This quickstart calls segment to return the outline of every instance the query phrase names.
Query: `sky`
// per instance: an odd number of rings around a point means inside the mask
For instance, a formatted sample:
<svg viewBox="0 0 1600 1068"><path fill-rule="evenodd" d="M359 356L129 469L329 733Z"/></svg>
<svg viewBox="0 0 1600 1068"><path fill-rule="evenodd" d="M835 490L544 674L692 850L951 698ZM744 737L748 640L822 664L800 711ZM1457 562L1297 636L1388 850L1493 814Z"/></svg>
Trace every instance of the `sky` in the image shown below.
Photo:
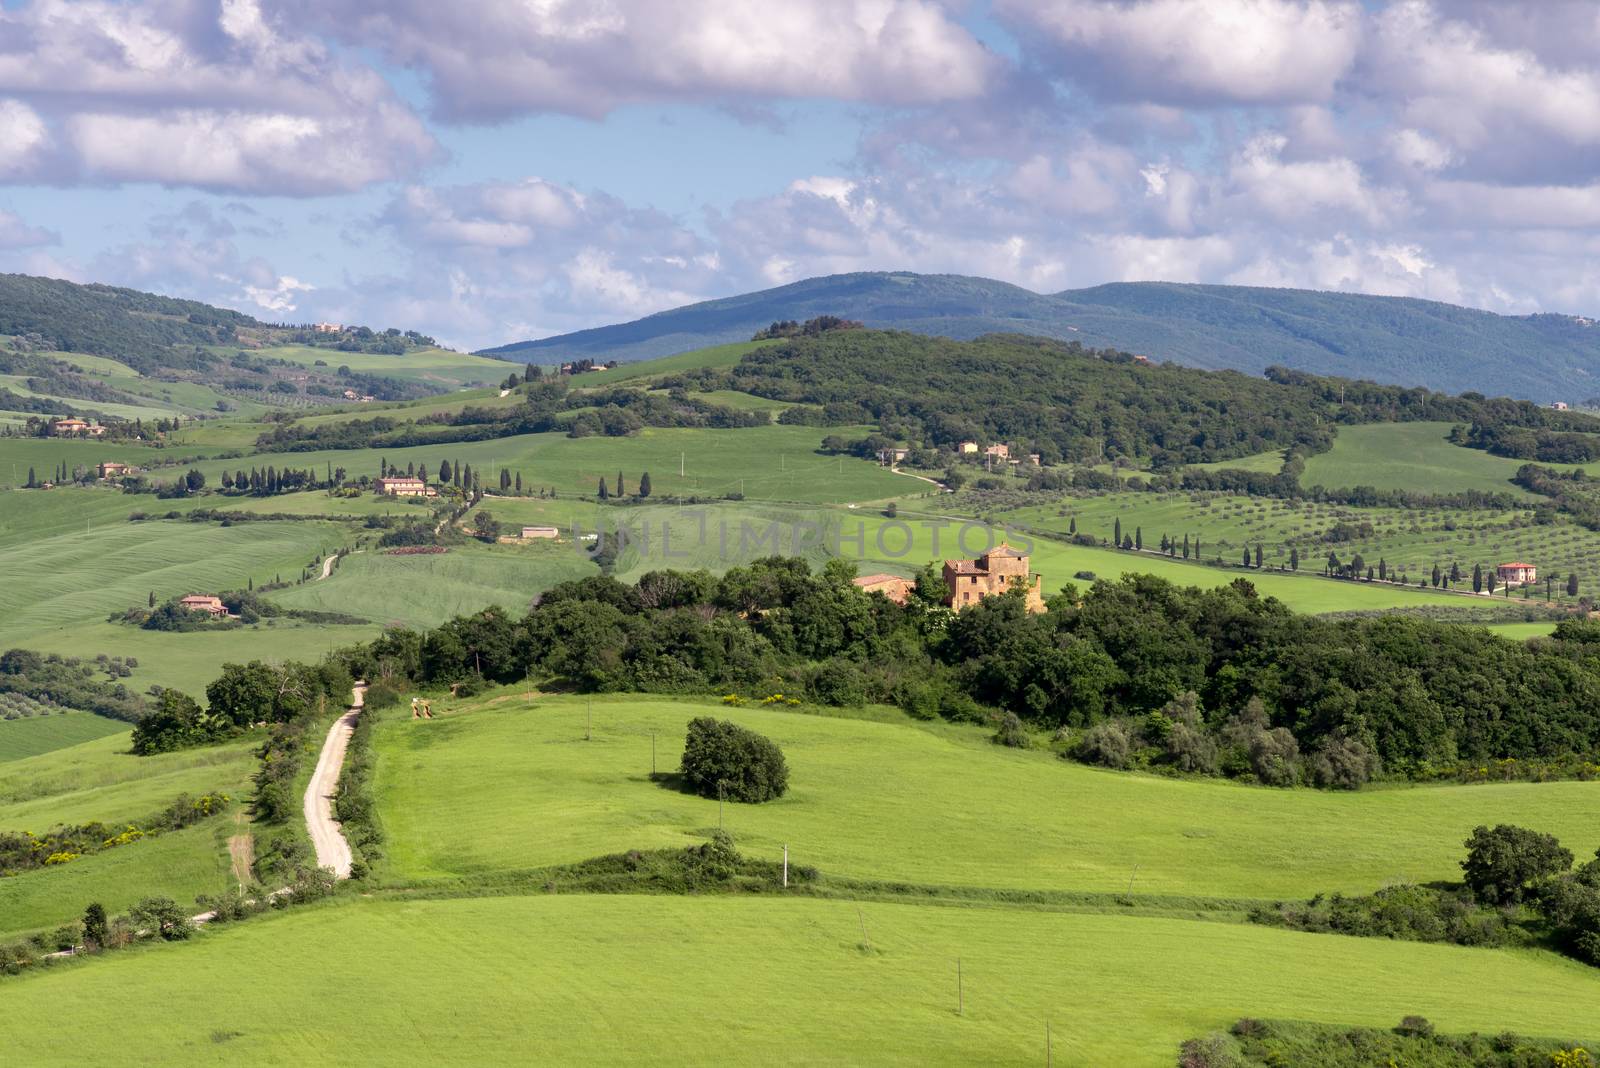
<svg viewBox="0 0 1600 1068"><path fill-rule="evenodd" d="M1507 312L1600 314L1600 5L1556 0L545 0L0 0L0 270L136 287L231 306L273 322L335 321L421 330L463 349L547 336L823 274L865 269L983 274L1045 293L1111 281L1156 280L1304 287L1423 297Z"/></svg>

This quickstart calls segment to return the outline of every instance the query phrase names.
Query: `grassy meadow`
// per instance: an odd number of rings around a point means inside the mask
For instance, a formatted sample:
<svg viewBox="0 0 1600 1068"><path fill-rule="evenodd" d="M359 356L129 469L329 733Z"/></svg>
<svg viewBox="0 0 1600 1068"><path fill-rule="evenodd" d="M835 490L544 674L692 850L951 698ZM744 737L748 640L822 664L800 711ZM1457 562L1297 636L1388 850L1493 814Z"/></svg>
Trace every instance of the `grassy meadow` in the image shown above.
<svg viewBox="0 0 1600 1068"><path fill-rule="evenodd" d="M690 428L645 428L635 436L570 438L559 432L515 436L490 441L378 449L266 454L244 460L206 461L195 464L211 480L219 480L223 471L259 464L324 469L327 464L345 467L352 477L377 474L381 460L402 468L414 463L436 473L442 460L469 464L497 486L500 468L521 474L526 487L550 487L564 493L594 496L601 477L613 485L619 470L630 493L642 472L651 474L654 496L723 496L742 491L747 498L813 502L842 502L879 499L926 490L928 485L852 457L827 457L816 452L823 434L819 427L773 426L710 431Z"/></svg>
<svg viewBox="0 0 1600 1068"><path fill-rule="evenodd" d="M440 555L388 555L376 550L344 556L331 578L267 595L276 603L290 608L337 612L357 612L377 624L434 627L455 616L471 614L495 604L518 616L524 614L535 596L556 583L599 573L597 567L566 543L538 542L523 546L467 544Z"/></svg>
<svg viewBox="0 0 1600 1068"><path fill-rule="evenodd" d="M1048 1020L1054 1064L1171 1066L1180 1040L1251 1015L1391 1027L1406 1013L1423 1013L1443 1030L1569 1035L1593 1032L1600 979L1593 971L1550 957L1148 918L790 899L555 896L431 901L365 901L288 913L206 933L196 946L160 946L59 969L9 985L0 1039L19 1060L38 1065L95 1062L272 1065L303 1061L311 1050L337 1050L340 1064L376 1064L457 1057L466 1048L482 1063L540 1061L585 1064L825 1063L1029 1065L1043 1063ZM120 1025L82 1030L69 1045L32 1023L78 1004L95 1006ZM151 1013L149 1004L185 1004L183 1013ZM962 1013L956 1013L956 958L961 960Z"/></svg>
<svg viewBox="0 0 1600 1068"><path fill-rule="evenodd" d="M184 752L137 758L127 752L128 734L125 726L116 733L34 756L9 760L0 776L0 831L45 831L56 825L101 821L113 826L154 816L182 793L226 792L241 809L250 791L248 779L257 766L251 740ZM97 900L113 911L127 908L146 895L161 894L187 905L199 893L213 893L225 887L230 864L225 839L235 823L230 816L83 857L75 861L0 879L0 938L69 922L79 917L86 903ZM0 724L0 745L12 725Z"/></svg>
<svg viewBox="0 0 1600 1068"><path fill-rule="evenodd" d="M273 345L252 354L260 358L284 360L309 367L321 362L331 371L341 366L348 366L353 372L427 383L443 390L478 384L495 384L513 372L521 373L525 368L523 364L437 348L419 349L400 355L352 352L301 345ZM224 346L218 350L224 355L231 355L237 348Z"/></svg>
<svg viewBox="0 0 1600 1068"><path fill-rule="evenodd" d="M74 746L110 735L127 733L129 724L90 713L69 711L64 713L37 715L0 722L0 763L14 761Z"/></svg>
<svg viewBox="0 0 1600 1068"><path fill-rule="evenodd" d="M649 779L652 731L659 770L676 770L688 719L701 714L733 719L776 740L791 767L791 791L777 803L724 806L723 821L743 851L774 859L788 843L793 860L837 877L985 888L1125 892L1156 895L1260 898L1307 897L1322 891L1367 892L1391 880L1458 879L1462 842L1479 822L1515 822L1556 834L1581 857L1592 854L1600 838L1590 814L1600 799L1600 783L1525 783L1370 790L1354 793L1266 788L1100 771L1038 752L1018 752L994 746L983 728L914 723L896 712L883 722L641 697L530 697L508 692L489 700L440 702L448 714L431 722L393 716L379 725L379 801L390 840L390 878L408 883L546 866L613 852L696 844L718 825L717 803L667 788ZM592 741L584 739L592 704Z"/></svg>
<svg viewBox="0 0 1600 1068"><path fill-rule="evenodd" d="M1451 423L1411 422L1339 427L1332 449L1308 458L1300 484L1333 488L1369 486L1382 490L1410 490L1423 493L1447 494L1478 490L1536 499L1509 481L1524 461L1494 456L1481 450L1463 448L1447 442Z"/></svg>

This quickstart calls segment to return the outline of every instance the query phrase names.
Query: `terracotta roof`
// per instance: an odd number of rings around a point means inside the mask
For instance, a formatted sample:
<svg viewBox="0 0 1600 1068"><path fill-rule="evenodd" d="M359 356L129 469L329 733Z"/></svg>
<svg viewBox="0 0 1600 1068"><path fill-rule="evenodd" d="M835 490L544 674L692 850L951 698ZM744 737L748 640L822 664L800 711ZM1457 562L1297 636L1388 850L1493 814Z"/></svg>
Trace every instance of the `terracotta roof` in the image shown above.
<svg viewBox="0 0 1600 1068"><path fill-rule="evenodd" d="M1024 558L1025 554L1003 543L1002 544L988 551L984 556L1007 556L1015 558Z"/></svg>
<svg viewBox="0 0 1600 1068"><path fill-rule="evenodd" d="M906 582L910 581L899 576L883 573L857 577L852 580L854 585L864 587L889 582Z"/></svg>
<svg viewBox="0 0 1600 1068"><path fill-rule="evenodd" d="M1520 562L1510 562L1497 565L1498 568L1532 568L1536 565Z"/></svg>

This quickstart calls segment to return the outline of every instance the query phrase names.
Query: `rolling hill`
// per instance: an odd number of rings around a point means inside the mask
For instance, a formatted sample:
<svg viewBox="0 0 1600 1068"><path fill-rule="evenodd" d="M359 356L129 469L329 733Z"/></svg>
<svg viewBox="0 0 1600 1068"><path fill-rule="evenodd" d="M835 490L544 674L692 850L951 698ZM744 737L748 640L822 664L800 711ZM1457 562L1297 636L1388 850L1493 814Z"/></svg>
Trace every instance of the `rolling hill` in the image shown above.
<svg viewBox="0 0 1600 1068"><path fill-rule="evenodd" d="M873 272L813 278L778 288L690 305L630 322L485 350L485 354L512 360L600 357L639 360L742 339L775 320L836 314L875 326L968 339L989 332L1019 332L1117 348L1200 367L1258 372L1274 363L1329 374L1460 392L1470 390L1537 400L1578 402L1600 393L1600 328L1590 319L1565 315L1508 316L1431 301L1357 294L1173 283L1120 283L1043 295L999 281L966 276Z"/></svg>

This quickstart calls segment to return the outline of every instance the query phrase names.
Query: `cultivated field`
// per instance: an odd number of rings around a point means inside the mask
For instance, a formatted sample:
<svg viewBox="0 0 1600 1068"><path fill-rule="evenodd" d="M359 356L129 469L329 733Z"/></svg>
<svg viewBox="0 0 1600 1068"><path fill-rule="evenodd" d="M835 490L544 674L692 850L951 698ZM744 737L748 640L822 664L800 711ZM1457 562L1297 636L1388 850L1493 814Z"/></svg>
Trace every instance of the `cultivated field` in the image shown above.
<svg viewBox="0 0 1600 1068"><path fill-rule="evenodd" d="M1142 529L1145 547L1158 547L1162 535L1201 537L1207 561L1219 556L1230 565L1239 563L1242 550L1260 545L1268 566L1287 566L1291 545L1299 551L1301 571L1321 572L1330 551L1346 562L1359 553L1371 568L1382 558L1390 569L1406 575L1411 583L1428 578L1435 563L1447 574L1453 562L1462 568L1468 590L1474 563L1489 569L1499 563L1522 559L1537 564L1542 579L1534 593L1542 600L1547 588L1542 578L1550 575L1556 599L1571 601L1563 594L1566 574L1578 573L1581 594L1600 590L1600 535L1568 520L1536 524L1532 509L1492 510L1364 508L1309 501L1294 501L1210 492L1156 494L1130 491L1069 497L996 513L995 521L1066 535L1074 523L1078 532L1110 541L1118 519L1127 535Z"/></svg>
<svg viewBox="0 0 1600 1068"><path fill-rule="evenodd" d="M478 1061L520 1061L532 1050L549 1063L707 1063L1042 1064L1048 1020L1055 1064L1168 1066L1181 1039L1254 1015L1391 1027L1405 1014L1422 1013L1444 1030L1578 1035L1593 1031L1600 980L1593 971L1552 957L1317 935L1176 920L998 910L793 899L557 896L433 901L364 901L285 914L206 934L198 945L155 948L58 970L8 986L0 1039L26 1064L64 1064L107 1059L139 1063L283 1064L334 1049L343 1064L388 1064L473 1050ZM86 1028L69 1046L30 1023L82 1003L121 1020L116 1030ZM151 1004L185 1005L183 1012L150 1013ZM962 1013L957 1010L956 958L961 960Z"/></svg>
<svg viewBox="0 0 1600 1068"><path fill-rule="evenodd" d="M129 728L129 724L89 713L70 711L63 714L37 715L0 722L0 764L67 748L108 735L126 733Z"/></svg>

